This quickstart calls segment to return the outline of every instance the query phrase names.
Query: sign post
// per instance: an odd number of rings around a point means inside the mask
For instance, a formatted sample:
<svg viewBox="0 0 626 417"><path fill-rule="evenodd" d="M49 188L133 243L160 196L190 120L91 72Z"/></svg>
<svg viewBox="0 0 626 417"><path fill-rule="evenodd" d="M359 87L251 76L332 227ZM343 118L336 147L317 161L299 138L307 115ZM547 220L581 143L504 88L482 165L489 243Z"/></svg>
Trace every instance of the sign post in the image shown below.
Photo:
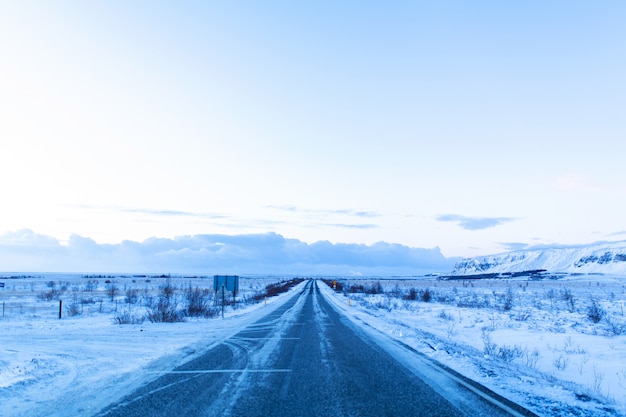
<svg viewBox="0 0 626 417"><path fill-rule="evenodd" d="M224 318L225 292L229 291L233 292L233 297L235 297L239 284L239 275L214 275L214 290L217 297L217 293L221 288L222 296L222 318Z"/></svg>

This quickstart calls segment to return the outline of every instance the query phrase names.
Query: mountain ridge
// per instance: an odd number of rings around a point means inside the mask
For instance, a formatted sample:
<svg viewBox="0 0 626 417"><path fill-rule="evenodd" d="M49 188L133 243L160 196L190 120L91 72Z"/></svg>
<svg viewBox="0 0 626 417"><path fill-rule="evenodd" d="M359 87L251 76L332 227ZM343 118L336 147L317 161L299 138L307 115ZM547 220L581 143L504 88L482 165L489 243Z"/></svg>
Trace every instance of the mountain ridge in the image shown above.
<svg viewBox="0 0 626 417"><path fill-rule="evenodd" d="M499 273L511 273L535 270L545 270L549 272L576 273L597 273L626 275L626 241L618 241L616 242L604 242L587 245L560 247L532 248L492 255L467 258L456 263L451 273L454 276Z"/></svg>

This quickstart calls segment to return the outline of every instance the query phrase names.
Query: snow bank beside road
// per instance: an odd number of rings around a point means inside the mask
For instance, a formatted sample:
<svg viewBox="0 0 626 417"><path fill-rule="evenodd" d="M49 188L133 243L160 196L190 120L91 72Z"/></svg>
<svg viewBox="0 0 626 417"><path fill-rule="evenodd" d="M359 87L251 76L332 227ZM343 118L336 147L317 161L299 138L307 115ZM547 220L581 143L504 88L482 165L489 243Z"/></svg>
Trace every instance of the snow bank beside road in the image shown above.
<svg viewBox="0 0 626 417"><path fill-rule="evenodd" d="M305 283L301 283L288 292L254 305L248 305L234 311L227 309L224 321L220 318L191 320L180 323L150 323L123 325L114 325L110 315L65 318L61 320L0 320L0 399L3 417L32 416L69 416L90 415L147 381L155 377L155 373L166 372L212 345L233 335L243 327L284 304L290 297L300 291Z"/></svg>
<svg viewBox="0 0 626 417"><path fill-rule="evenodd" d="M543 416L583 415L588 416L603 416L626 415L626 364L626 335L612 336L598 333L598 329L583 314L564 312L556 306L548 311L530 306L514 307L508 311L498 311L493 308L461 308L454 305L432 302L407 301L384 294L369 295L336 293L320 281L319 287L332 302L358 325L365 323L386 335L411 347L501 395ZM538 286L549 285L569 287L580 300L591 295L622 293L625 281L621 278L603 277L605 284L598 286L587 278L568 282L538 282L530 284ZM443 293L447 284L447 291L463 291L459 283L406 281L406 285L422 285ZM471 286L483 284L488 295L520 283L497 281L474 282ZM380 280L387 292L397 283L402 284L401 280ZM531 288L525 294L529 296L544 294ZM549 300L543 300L544 309L551 305ZM353 280L360 285L367 284L365 280ZM511 353L511 358L503 359L504 353ZM487 343L493 347L487 354ZM467 291L478 291L475 287Z"/></svg>

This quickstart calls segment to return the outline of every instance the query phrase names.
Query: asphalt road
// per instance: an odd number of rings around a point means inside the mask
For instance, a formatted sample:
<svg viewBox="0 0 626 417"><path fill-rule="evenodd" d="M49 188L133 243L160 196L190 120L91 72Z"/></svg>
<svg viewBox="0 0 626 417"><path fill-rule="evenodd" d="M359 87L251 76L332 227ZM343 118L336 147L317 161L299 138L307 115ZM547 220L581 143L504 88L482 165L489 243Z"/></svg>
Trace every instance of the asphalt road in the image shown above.
<svg viewBox="0 0 626 417"><path fill-rule="evenodd" d="M322 296L317 286L325 283L310 280L303 291L277 310L242 330L232 338L208 350L205 354L154 380L123 399L120 403L110 405L97 416L264 416L431 416L520 416L533 414L448 370L442 369L418 353L391 341L382 343L338 313ZM402 354L404 365L398 361L394 352Z"/></svg>

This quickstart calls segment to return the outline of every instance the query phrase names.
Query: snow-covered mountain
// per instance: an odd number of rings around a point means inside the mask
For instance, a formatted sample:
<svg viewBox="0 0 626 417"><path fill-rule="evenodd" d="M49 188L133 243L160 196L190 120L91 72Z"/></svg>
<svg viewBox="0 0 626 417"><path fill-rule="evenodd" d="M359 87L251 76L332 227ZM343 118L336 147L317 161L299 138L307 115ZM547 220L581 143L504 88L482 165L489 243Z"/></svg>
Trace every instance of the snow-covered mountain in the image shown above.
<svg viewBox="0 0 626 417"><path fill-rule="evenodd" d="M451 275L465 275L516 272L539 270L545 270L549 272L584 273L626 274L626 241L621 241L583 246L546 248L516 251L494 255L471 258L465 259L456 263Z"/></svg>

